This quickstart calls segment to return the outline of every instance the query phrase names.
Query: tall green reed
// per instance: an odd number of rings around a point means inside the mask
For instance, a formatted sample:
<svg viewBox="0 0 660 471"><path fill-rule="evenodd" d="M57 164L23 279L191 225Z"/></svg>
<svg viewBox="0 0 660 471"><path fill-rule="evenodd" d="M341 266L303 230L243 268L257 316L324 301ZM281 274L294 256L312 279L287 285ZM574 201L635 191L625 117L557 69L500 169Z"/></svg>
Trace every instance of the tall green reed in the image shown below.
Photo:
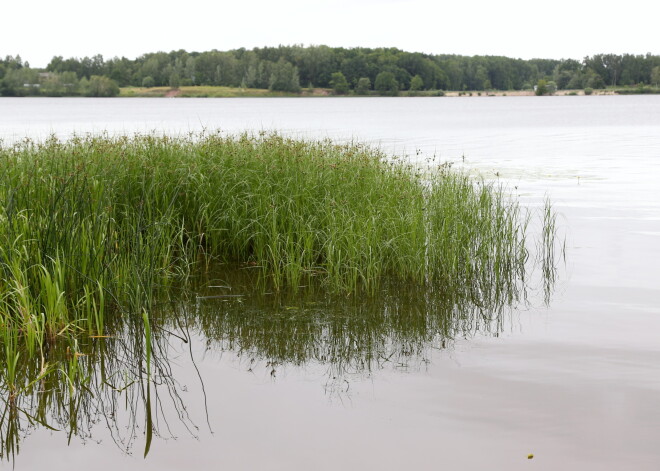
<svg viewBox="0 0 660 471"><path fill-rule="evenodd" d="M293 305L304 284L328 293L328 306L349 294L376 299L393 285L417 294L404 303L385 296L375 309L353 304L325 320L328 310L306 306L298 311L277 307L275 316L265 315L260 302L246 311L211 312L198 321L207 337L275 362L328 361L336 371L379 363L383 354L392 359L421 351L440 334L441 342L476 330L476 322L488 329L498 309L524 295L525 267L530 254L526 240L530 217L499 188L443 167L421 167L358 144L338 145L328 141L303 142L276 135L242 135L231 137L215 134L178 138L149 136L77 137L65 142L53 139L0 148L0 344L0 399L6 403L0 429L6 454L17 448L22 414L29 409L27 422L47 425L54 416L71 437L83 432L94 408L113 414L119 397L130 395L131 409L143 411L143 420L133 419L131 433L146 424L145 454L149 451L158 408L157 383L167 377L166 348L151 314L186 287L196 272L222 264L251 272L250 285L260 283ZM539 249L545 273L554 266L555 213L546 205ZM98 397L111 397L109 409L93 402Z"/></svg>
<svg viewBox="0 0 660 471"><path fill-rule="evenodd" d="M88 326L101 335L100 311L107 304L136 313L151 303L155 293L165 293L173 281L185 279L195 265L215 259L243 262L259 268L277 289L298 287L309 276L322 277L330 290L353 291L362 286L374 291L385 276L421 283L436 283L454 289L470 290L475 296L495 277L508 277L512 283L522 272L525 259L525 220L516 204L508 200L501 189L473 182L466 176L443 168L423 170L411 164L394 162L378 151L359 145L338 146L329 142L301 142L276 135L226 137L210 135L176 139L156 136L75 138L66 142L52 138L42 143L30 142L0 150L2 178L0 225L0 264L3 274L0 291L8 311L44 312L51 335L71 325L84 313Z"/></svg>
<svg viewBox="0 0 660 471"><path fill-rule="evenodd" d="M64 142L53 137L43 142L24 141L12 147L0 147L0 325L27 346L24 354L44 361L45 352L63 338L70 342L83 334L94 337L106 336L109 316L139 317L173 294L173 287L183 285L195 269L217 263L237 263L260 273L260 280L277 291L296 289L313 281L331 292L376 294L384 279L433 287L448 297L468 298L477 306L517 296L516 285L524 280L528 250L525 242L528 218L501 188L473 180L446 167L424 168L359 144L337 145L328 141L305 142L268 134L225 137L219 133L177 138L152 136L76 137ZM544 248L553 241L552 220L546 219Z"/></svg>

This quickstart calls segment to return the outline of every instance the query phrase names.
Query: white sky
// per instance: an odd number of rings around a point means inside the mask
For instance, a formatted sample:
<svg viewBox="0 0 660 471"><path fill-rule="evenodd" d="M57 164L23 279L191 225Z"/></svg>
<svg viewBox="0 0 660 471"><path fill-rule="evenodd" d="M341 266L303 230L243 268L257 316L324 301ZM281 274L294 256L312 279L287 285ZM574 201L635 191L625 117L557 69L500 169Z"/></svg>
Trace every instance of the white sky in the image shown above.
<svg viewBox="0 0 660 471"><path fill-rule="evenodd" d="M81 57L101 53L106 59L116 56L125 56L132 59L147 52L178 50L199 51L298 44L323 44L335 47L396 47L409 51L471 55L501 55L527 59L535 57L581 59L585 56L600 53L660 54L660 37L659 32L660 1L640 0L629 3L588 0L519 0L447 2L427 0L226 0L191 0L185 1L119 0L104 2L91 0L27 0L3 2L0 12L0 56L19 54L34 67L45 67L54 55Z"/></svg>

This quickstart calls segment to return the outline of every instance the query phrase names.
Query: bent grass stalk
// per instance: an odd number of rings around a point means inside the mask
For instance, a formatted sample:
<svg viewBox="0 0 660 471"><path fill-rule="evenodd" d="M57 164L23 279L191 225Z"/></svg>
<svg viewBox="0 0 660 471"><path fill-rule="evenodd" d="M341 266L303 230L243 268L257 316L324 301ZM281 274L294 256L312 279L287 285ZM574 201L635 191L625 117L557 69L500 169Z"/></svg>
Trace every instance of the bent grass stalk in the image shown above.
<svg viewBox="0 0 660 471"><path fill-rule="evenodd" d="M145 429L146 437L144 455L145 459L149 452L153 435L153 424L151 398L151 367L152 345L152 338L150 321L148 312L144 308L142 314L144 329L146 362L147 381L146 388L145 415Z"/></svg>

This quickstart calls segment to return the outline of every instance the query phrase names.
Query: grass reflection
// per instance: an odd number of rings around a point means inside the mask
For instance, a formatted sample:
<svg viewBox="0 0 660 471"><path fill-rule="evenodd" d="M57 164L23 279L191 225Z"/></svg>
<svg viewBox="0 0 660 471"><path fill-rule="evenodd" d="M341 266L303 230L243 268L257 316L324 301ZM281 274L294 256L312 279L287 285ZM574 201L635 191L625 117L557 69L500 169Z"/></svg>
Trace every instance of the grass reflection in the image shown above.
<svg viewBox="0 0 660 471"><path fill-rule="evenodd" d="M81 440L93 439L94 427L106 429L115 445L130 453L136 444L143 443L145 456L148 452L152 434L168 436L169 420L180 420L192 434L197 429L188 416L168 359L171 355L170 335L151 335L143 320L137 317L115 317L107 327L108 335L101 337L81 336L66 342L60 341L43 346L43 357L30 357L22 344L14 350L7 348L0 352L0 361L4 364L14 363L15 367L0 369L0 454L11 461L19 451L21 440L37 428L45 428L67 435L69 443L74 437ZM177 338L187 339L187 332L177 332ZM169 411L169 416L162 411Z"/></svg>
<svg viewBox="0 0 660 471"><path fill-rule="evenodd" d="M391 280L382 284L378 293L354 293L349 296L326 292L312 283L294 293L270 290L260 282L257 274L247 268L238 270L231 269L207 278L194 300L180 305L180 310L190 312L187 317L202 337L207 339L209 349L234 352L251 362L263 361L275 368L280 365L304 365L311 363L328 365L330 377L339 378L351 373L368 373L387 364L404 366L425 357L430 349L450 347L456 339L468 338L478 334L495 335L502 331L503 316L513 304L527 298L524 283L491 285L488 291L466 297L464 292L451 292L437 286L412 284Z"/></svg>

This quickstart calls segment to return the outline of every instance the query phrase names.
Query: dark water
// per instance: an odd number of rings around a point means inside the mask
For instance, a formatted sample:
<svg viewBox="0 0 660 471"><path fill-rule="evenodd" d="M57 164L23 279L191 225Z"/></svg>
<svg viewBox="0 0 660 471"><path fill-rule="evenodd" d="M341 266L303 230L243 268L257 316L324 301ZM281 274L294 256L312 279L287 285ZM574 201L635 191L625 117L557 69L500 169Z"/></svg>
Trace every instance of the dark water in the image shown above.
<svg viewBox="0 0 660 471"><path fill-rule="evenodd" d="M144 373L140 335L125 325L128 341L98 340L89 346L89 365L102 358L114 367L113 394L89 385L84 414L62 408L48 416L59 433L24 420L15 469L64 468L92 463L103 469L337 469L437 469L445 466L460 469L659 469L660 407L660 264L660 97L612 97L385 99L306 99L156 100L0 99L0 136L9 142L21 137L93 131L183 133L219 127L229 132L275 128L296 136L365 140L417 159L439 156L484 177L502 180L521 203L533 209L548 195L559 213L560 235L566 237L566 266L560 265L549 306L544 305L542 279L532 277L527 301L479 309L469 303L447 303L428 292L390 291L377 298L336 299L314 289L291 298L252 291L252 284L223 275L201 281L194 297L163 310L151 396L157 432L145 461L145 382L128 384ZM67 446L71 416L83 417Z"/></svg>

